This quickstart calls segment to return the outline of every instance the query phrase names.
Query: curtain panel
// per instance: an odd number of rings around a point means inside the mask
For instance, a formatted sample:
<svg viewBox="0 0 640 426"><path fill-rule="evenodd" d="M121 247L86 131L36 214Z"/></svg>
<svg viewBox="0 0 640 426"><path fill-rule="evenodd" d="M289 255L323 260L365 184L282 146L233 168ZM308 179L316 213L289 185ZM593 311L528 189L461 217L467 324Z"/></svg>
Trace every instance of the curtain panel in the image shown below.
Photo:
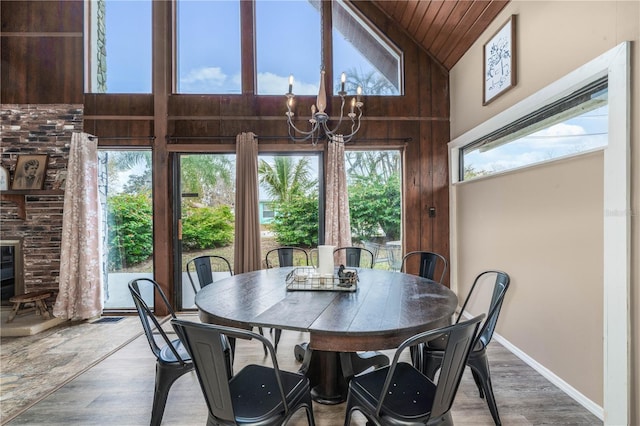
<svg viewBox="0 0 640 426"><path fill-rule="evenodd" d="M65 188L61 250L59 291L53 309L54 316L71 320L89 319L101 315L103 306L102 301L102 279L100 233L100 208L98 192L98 165L97 140L84 133L73 133L70 146L67 177Z"/></svg>
<svg viewBox="0 0 640 426"><path fill-rule="evenodd" d="M234 259L234 273L237 274L261 269L261 247L259 213L258 168L258 143L255 134L243 132L236 137L236 188L235 211L235 236Z"/></svg>
<svg viewBox="0 0 640 426"><path fill-rule="evenodd" d="M325 244L340 247L347 247L352 245L350 222L349 205L347 186L345 164L345 152L343 139L342 135L336 135L328 143L328 154L326 175Z"/></svg>

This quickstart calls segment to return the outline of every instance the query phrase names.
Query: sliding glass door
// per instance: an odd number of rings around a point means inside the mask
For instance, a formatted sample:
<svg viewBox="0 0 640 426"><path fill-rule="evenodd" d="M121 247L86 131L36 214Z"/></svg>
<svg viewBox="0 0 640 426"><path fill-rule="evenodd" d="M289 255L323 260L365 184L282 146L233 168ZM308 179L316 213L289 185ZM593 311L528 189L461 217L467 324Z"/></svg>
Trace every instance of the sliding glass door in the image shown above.
<svg viewBox="0 0 640 426"><path fill-rule="evenodd" d="M176 174L179 178L176 209L179 220L176 225L176 268L178 275L176 293L179 309L194 309L195 293L186 267L189 261L202 255L215 255L225 257L233 267L234 259L235 215L243 213L235 211L235 154L198 153L194 154L177 154L177 167ZM319 179L321 167L319 154L292 155L278 154L259 155L259 212L261 232L261 250L263 259L269 249L284 245L292 245L309 249L317 245L320 226L319 213ZM191 277L198 289L201 285L196 274L192 272Z"/></svg>
<svg viewBox="0 0 640 426"><path fill-rule="evenodd" d="M151 177L152 171L151 150L111 150L101 149L99 153L99 189L101 200L102 215L100 227L102 240L102 256L104 305L104 309L134 309L134 304L127 286L131 279L139 277L153 277L153 225ZM152 294L144 295L146 302L153 307Z"/></svg>

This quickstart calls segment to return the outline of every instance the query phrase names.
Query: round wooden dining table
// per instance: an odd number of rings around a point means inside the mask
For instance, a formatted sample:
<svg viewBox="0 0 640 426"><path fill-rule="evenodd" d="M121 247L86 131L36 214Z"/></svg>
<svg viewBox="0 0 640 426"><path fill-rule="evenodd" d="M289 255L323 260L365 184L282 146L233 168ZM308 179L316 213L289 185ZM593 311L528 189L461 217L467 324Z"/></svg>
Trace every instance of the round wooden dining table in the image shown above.
<svg viewBox="0 0 640 426"><path fill-rule="evenodd" d="M305 363L301 369L310 379L314 388L314 400L329 404L343 402L346 397L346 385L342 373L345 353L391 349L417 333L449 324L458 302L456 295L448 288L434 281L417 276L398 272L364 268L357 268L357 291L330 291L321 289L293 291L287 289L287 276L293 268L283 267L255 271L232 276L205 286L197 294L195 300L202 322L248 329L259 327L301 331L309 333L308 348L314 356L305 357Z"/></svg>

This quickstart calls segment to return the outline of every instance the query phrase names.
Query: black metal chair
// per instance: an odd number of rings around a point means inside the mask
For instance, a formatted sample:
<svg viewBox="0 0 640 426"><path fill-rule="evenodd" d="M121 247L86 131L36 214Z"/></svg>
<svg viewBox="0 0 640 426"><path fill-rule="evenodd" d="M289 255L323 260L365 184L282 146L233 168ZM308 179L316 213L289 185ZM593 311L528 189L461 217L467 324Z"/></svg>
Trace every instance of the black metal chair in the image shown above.
<svg viewBox="0 0 640 426"><path fill-rule="evenodd" d="M334 256L342 256L342 253L344 253L345 263L345 267L361 267L361 259L364 263L364 267L370 268L374 268L375 260L375 256L372 251L368 249L363 247L352 246L350 247L339 247L334 250ZM366 262L366 257L370 258L370 262ZM364 252L364 258L362 257Z"/></svg>
<svg viewBox="0 0 640 426"><path fill-rule="evenodd" d="M491 299L485 320L472 347L467 363L470 367L481 398L485 397L491 414L496 425L500 425L501 423L493 391L486 349L492 338L498 319L507 289L509 288L510 278L507 273L495 270L489 270L481 273L476 277L458 316L456 322L459 322L470 301L476 298L477 293L483 285L492 285ZM433 378L442 364L444 354L443 347L447 343L439 339L423 347L422 359L418 360L415 365L428 377Z"/></svg>
<svg viewBox="0 0 640 426"><path fill-rule="evenodd" d="M155 426L161 424L168 394L172 385L179 377L193 370L194 365L187 351L179 338L171 340L162 328L160 322L144 300L142 295L141 286L150 286L152 290L151 294L154 299L162 301L172 318L177 318L164 293L157 282L148 278L138 278L129 282L128 286L143 327L144 332L152 351L156 358L156 371L154 395L150 425ZM230 378L233 374L232 367L232 357L229 345L226 341L221 343L224 347L225 371Z"/></svg>
<svg viewBox="0 0 640 426"><path fill-rule="evenodd" d="M214 276L214 272L223 273L223 277L226 277L226 272L231 276L233 275L233 271L229 261L224 257L216 255L202 255L194 258L188 261L186 265L187 274L195 294L202 288L210 284L215 281ZM193 275L194 271L198 278L198 285L194 282Z"/></svg>
<svg viewBox="0 0 640 426"><path fill-rule="evenodd" d="M265 264L267 268L301 266L309 266L309 255L307 251L299 247L284 246L269 250L266 254L265 259ZM296 259L298 259L298 263L296 266ZM277 263L276 260L276 253L277 255Z"/></svg>
<svg viewBox="0 0 640 426"><path fill-rule="evenodd" d="M440 254L427 251L413 251L403 255L400 271L405 272L407 266L407 262L414 258L419 257L419 270L418 275L425 278L433 280L437 269L441 270L441 274L438 280L439 283L443 283L443 280L447 271L448 263L444 256L440 255Z"/></svg>
<svg viewBox="0 0 640 426"><path fill-rule="evenodd" d="M225 257L217 255L202 255L194 258L188 261L186 265L187 274L195 294L197 294L199 290L219 279L225 278L227 273L231 276L234 274L230 263ZM214 273L223 273L223 277L215 279ZM193 278L194 271L198 278L198 283L197 286ZM235 344L231 340L232 350L235 350ZM267 350L265 346L264 351L265 357L267 354ZM263 334L262 328L259 328L260 333Z"/></svg>
<svg viewBox="0 0 640 426"><path fill-rule="evenodd" d="M353 412L358 410L372 423L378 425L453 425L450 412L462 375L466 361L480 324L483 314L468 321L421 333L406 340L397 348L390 366L357 376L350 381L346 409L345 426L350 425ZM446 335L447 342L444 352L442 367L437 383L425 376L411 364L399 361L402 352L407 348L428 342Z"/></svg>
<svg viewBox="0 0 640 426"><path fill-rule="evenodd" d="M259 334L246 330L173 319L172 324L177 333L183 340L193 360L196 373L209 410L207 425L281 425L287 422L294 413L305 408L309 425L315 425L309 382L308 378L300 374L279 370L275 350L269 340ZM230 379L224 374L225 362L223 348L220 343L224 336L235 339L256 339L268 348L273 367L254 365L246 365Z"/></svg>

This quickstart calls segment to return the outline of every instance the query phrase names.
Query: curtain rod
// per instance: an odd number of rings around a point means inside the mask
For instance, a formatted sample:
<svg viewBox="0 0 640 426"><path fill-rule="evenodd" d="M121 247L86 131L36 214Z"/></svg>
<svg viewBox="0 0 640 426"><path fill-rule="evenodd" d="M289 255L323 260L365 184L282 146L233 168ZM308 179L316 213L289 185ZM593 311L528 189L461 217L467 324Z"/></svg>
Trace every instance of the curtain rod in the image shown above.
<svg viewBox="0 0 640 426"><path fill-rule="evenodd" d="M187 140L235 140L237 136L168 136L165 138L169 141L184 139ZM409 137L398 137L394 138L366 138L358 139L354 138L349 144L352 144L356 142L371 142L390 141L411 142L413 138ZM288 139L290 137L287 135L283 136L256 136L258 139L267 140Z"/></svg>
<svg viewBox="0 0 640 426"><path fill-rule="evenodd" d="M89 136L87 137L91 140L99 139L100 140L138 140L142 139L151 140L155 140L155 136L135 137L105 137L93 136Z"/></svg>

